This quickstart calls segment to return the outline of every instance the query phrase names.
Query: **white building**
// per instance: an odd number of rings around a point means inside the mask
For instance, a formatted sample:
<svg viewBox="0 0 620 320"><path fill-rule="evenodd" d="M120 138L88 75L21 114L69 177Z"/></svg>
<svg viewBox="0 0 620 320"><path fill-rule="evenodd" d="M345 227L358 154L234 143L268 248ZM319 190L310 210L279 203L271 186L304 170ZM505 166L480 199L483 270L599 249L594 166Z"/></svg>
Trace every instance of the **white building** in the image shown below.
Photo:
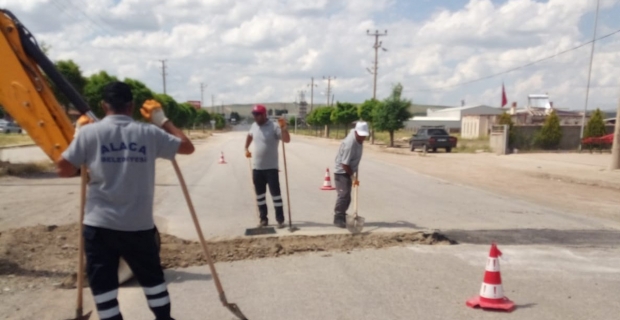
<svg viewBox="0 0 620 320"><path fill-rule="evenodd" d="M472 115L479 116L481 115L490 116L503 114L504 110L497 108L484 105L479 105L477 106L468 106L442 109L438 110L428 109L426 116L417 116L410 119L406 124L405 128L416 130L423 126L444 126L448 130L461 130L464 116L468 116Z"/></svg>

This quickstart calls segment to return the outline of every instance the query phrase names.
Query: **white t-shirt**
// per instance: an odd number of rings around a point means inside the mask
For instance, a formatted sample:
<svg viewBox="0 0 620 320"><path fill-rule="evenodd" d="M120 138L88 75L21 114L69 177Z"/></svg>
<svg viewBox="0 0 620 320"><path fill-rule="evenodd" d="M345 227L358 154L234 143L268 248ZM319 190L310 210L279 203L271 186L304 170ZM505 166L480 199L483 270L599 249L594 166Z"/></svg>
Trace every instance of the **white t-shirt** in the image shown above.
<svg viewBox="0 0 620 320"><path fill-rule="evenodd" d="M363 145L356 140L355 135L355 131L356 130L352 129L345 139L341 143L338 153L335 160L335 174L344 174L347 172L343 169L342 165L348 165L354 173L358 171L359 165L362 155L363 149Z"/></svg>
<svg viewBox="0 0 620 320"><path fill-rule="evenodd" d="M278 169L278 146L282 136L281 129L278 124L268 120L267 122L260 126L255 122L252 125L248 134L252 136L254 148L253 153L254 170L261 170Z"/></svg>
<svg viewBox="0 0 620 320"><path fill-rule="evenodd" d="M106 116L99 122L87 125L81 128L77 138L73 140L62 157L77 167L85 164L89 171L90 180L87 194L85 216L83 223L86 225L122 231L138 231L152 229L154 225L153 216L153 206L155 170L155 162L157 158L174 159L182 140L167 133L154 125L136 122L124 115Z"/></svg>

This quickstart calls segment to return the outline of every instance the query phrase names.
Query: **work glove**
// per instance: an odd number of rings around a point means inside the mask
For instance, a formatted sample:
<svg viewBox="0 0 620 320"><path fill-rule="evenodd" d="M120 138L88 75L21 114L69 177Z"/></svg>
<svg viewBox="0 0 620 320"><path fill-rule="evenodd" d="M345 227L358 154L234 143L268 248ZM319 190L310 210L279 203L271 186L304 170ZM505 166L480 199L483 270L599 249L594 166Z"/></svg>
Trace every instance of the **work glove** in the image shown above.
<svg viewBox="0 0 620 320"><path fill-rule="evenodd" d="M91 118L85 115L81 115L76 122L76 124L74 132L74 139L77 137L79 132L82 127L89 124L94 122Z"/></svg>
<svg viewBox="0 0 620 320"><path fill-rule="evenodd" d="M279 126L283 129L286 129L287 126L286 119L282 118L279 118L278 121Z"/></svg>
<svg viewBox="0 0 620 320"><path fill-rule="evenodd" d="M161 127L169 120L166 117L162 107L160 103L154 100L146 100L140 110L141 113L144 118L157 126Z"/></svg>
<svg viewBox="0 0 620 320"><path fill-rule="evenodd" d="M245 154L246 158L250 158L252 157L252 153L247 149L246 148Z"/></svg>

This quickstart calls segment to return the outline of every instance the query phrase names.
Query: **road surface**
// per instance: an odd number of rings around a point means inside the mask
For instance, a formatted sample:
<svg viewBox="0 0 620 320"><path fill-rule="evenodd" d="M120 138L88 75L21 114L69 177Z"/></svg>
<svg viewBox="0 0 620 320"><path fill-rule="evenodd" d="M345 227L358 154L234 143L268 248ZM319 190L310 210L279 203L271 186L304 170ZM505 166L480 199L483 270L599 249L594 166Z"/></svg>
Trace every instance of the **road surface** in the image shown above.
<svg viewBox="0 0 620 320"><path fill-rule="evenodd" d="M462 244L451 246L420 246L339 253L323 253L281 258L218 264L229 299L239 304L251 319L494 319L502 315L465 308L464 302L479 291L490 242L497 241L509 260L501 263L506 294L520 306L509 318L517 319L613 319L620 311L620 305L613 303L620 295L619 225L615 221L589 216L588 212L569 212L423 175L413 168L386 161L385 155L367 150L360 166L360 214L366 217L366 231L439 230ZM198 144L195 155L178 158L207 237L213 239L242 236L246 228L254 227L257 222L247 160L243 153L244 132L234 132L214 136ZM291 144L286 146L289 173L293 221L301 230L292 235L345 232L331 226L336 192L320 191L326 167L332 168L338 142L294 136ZM13 210L21 203L15 195L16 190L31 190L44 204L36 211L31 203L20 218L4 210L0 214L0 222L15 225L58 221L71 222L77 211L77 199L64 202L56 198L77 198L77 179L60 180L47 177L30 181L11 178L0 181L3 207ZM233 319L219 303L206 266L167 271L175 318L180 319ZM177 180L169 163L163 161L158 164L155 214L159 217L159 223L166 232L187 239L197 239ZM27 296L4 294L0 314L8 314L10 319L32 319L33 313L40 319L56 319L71 316L74 291L50 290L31 291ZM127 319L151 319L141 289L134 284L121 290L121 305ZM228 164L217 164L222 151ZM39 301L34 307L21 305L30 300ZM270 221L275 221L270 199ZM291 235L286 229L277 231L281 235ZM86 300L92 310L92 299L89 295ZM284 191L284 172L282 167L281 182ZM55 212L55 220L49 217L50 211Z"/></svg>

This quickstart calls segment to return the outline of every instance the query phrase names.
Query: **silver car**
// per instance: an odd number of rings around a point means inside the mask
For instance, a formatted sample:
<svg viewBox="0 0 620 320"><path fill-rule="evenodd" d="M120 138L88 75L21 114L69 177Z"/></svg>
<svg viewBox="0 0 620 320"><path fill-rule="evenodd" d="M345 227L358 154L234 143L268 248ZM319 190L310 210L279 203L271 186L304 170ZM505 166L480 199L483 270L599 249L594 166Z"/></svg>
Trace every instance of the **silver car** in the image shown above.
<svg viewBox="0 0 620 320"><path fill-rule="evenodd" d="M22 133L22 130L17 123L4 120L0 119L0 133L7 133L5 134L14 133Z"/></svg>

